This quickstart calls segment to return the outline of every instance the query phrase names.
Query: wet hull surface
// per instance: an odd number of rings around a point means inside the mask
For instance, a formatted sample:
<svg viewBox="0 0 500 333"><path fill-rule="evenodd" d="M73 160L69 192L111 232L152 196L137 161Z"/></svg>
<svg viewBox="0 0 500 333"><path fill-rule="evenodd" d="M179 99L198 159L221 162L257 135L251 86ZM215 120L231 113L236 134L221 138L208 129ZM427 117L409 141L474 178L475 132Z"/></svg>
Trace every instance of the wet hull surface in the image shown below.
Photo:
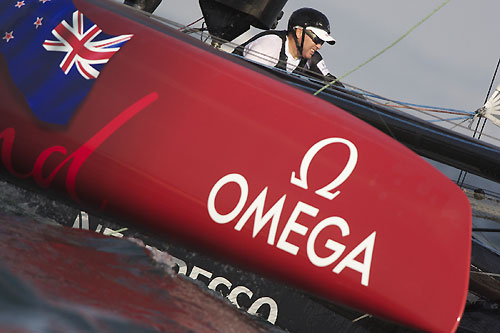
<svg viewBox="0 0 500 333"><path fill-rule="evenodd" d="M191 282L170 273L160 262L153 260L144 247L129 240L100 235L93 232L42 223L8 214L3 209L0 215L0 301L2 311L0 317L0 330L13 331L131 331L146 332L159 330L169 332L265 332L269 329L232 308L226 301L210 295Z"/></svg>

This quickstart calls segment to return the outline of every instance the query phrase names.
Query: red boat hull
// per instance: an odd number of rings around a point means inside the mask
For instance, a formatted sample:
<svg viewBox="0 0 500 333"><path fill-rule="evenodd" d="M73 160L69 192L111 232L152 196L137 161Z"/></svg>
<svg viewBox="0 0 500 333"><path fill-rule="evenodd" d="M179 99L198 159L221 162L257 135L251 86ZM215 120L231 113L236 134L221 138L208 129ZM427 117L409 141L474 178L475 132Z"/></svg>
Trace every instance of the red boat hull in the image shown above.
<svg viewBox="0 0 500 333"><path fill-rule="evenodd" d="M130 222L183 241L293 284L327 299L418 328L433 331L448 331L456 329L465 303L469 273L471 218L469 202L462 191L438 171L398 142L334 106L246 67L243 63L208 47L171 29L152 22L131 10L112 3L77 0L74 5L108 34L134 34L104 68L90 93L66 126L48 125L36 119L10 77L5 61L0 56L0 129L2 166L12 174L68 196L83 207L125 218Z"/></svg>

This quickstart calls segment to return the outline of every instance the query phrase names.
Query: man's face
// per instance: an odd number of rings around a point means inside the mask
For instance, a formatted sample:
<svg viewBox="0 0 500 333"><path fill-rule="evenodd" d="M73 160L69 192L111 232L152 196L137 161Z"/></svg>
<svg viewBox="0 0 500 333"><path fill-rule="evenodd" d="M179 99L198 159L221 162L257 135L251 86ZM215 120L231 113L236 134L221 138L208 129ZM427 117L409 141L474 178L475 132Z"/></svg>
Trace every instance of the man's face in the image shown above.
<svg viewBox="0 0 500 333"><path fill-rule="evenodd" d="M302 57L306 59L310 59L317 50L321 49L323 42L318 38L310 31L309 30L305 31L303 29L299 28L296 31L297 37L300 42L302 39L302 33L305 33L304 43L303 44ZM314 40L313 42L313 38L317 41L315 42Z"/></svg>

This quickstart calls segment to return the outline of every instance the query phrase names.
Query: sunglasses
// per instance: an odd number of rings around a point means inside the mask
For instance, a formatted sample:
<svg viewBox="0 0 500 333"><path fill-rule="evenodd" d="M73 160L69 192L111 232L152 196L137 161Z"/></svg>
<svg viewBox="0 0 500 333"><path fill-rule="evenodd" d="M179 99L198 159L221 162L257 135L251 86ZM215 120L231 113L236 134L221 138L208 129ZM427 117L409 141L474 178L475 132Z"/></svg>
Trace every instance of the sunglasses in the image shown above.
<svg viewBox="0 0 500 333"><path fill-rule="evenodd" d="M313 32L311 30L305 29L305 33L310 37L315 44L323 45L324 41L321 39Z"/></svg>

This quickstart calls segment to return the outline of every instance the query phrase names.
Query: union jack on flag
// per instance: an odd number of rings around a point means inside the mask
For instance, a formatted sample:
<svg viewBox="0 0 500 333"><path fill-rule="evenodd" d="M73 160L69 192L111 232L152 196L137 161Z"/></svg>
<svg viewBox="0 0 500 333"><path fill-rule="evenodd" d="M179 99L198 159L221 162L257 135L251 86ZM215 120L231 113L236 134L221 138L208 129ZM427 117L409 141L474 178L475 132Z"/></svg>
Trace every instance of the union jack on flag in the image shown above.
<svg viewBox="0 0 500 333"><path fill-rule="evenodd" d="M74 65L85 79L96 79L100 72L93 67L92 64L105 64L121 47L113 47L122 44L130 39L133 35L125 35L94 41L94 40L102 31L95 24L89 29L85 31L83 21L83 14L78 10L73 13L73 26L69 25L66 21L63 21L52 30L52 34L57 38L57 41L45 40L42 46L48 51L59 51L67 53L59 65L66 75Z"/></svg>
<svg viewBox="0 0 500 333"><path fill-rule="evenodd" d="M132 35L113 36L106 34L80 11L75 8L71 0L0 0L0 52L6 58L11 78L25 97L34 115L44 121L56 124L66 124L90 91L94 83L105 66L127 41L131 39Z"/></svg>

